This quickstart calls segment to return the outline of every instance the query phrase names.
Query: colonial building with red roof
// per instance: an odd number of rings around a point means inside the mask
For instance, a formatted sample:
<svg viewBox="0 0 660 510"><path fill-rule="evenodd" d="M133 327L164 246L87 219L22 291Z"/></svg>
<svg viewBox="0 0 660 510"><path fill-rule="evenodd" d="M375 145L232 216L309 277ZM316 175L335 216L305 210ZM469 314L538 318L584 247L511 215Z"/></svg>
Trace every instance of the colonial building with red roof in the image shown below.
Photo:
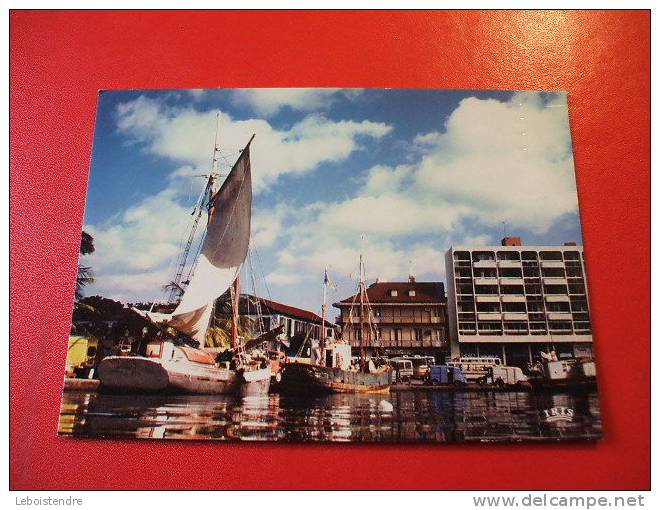
<svg viewBox="0 0 660 510"><path fill-rule="evenodd" d="M445 289L443 282L417 282L412 275L407 282L377 282L370 285L366 290L367 299L373 312L371 319L375 329L365 327L365 345L368 349L383 348L392 352L435 353L447 347L447 317ZM359 347L360 317L359 295L356 294L333 304L341 311L337 322L341 329L343 338L349 341L353 347Z"/></svg>
<svg viewBox="0 0 660 510"><path fill-rule="evenodd" d="M267 299L242 293L240 303L240 313L250 317L256 321L261 321L266 332L281 325L285 326L277 341L284 346L284 350L288 349L294 336L302 337L317 341L321 338L322 330L321 331L322 318L316 313ZM336 325L326 320L325 325L326 339L334 340Z"/></svg>

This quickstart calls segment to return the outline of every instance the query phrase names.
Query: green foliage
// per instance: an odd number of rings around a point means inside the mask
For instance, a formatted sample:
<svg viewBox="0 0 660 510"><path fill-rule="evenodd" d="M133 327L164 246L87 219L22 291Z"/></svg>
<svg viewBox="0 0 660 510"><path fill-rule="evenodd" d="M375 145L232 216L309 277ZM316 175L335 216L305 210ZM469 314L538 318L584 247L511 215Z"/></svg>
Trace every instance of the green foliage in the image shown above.
<svg viewBox="0 0 660 510"><path fill-rule="evenodd" d="M207 332L206 339L206 346L226 348L230 347L231 343L232 319L232 309L230 300L220 298L216 303L216 307L215 316ZM238 336L247 339L251 338L258 333L258 326L256 321L246 316L238 316Z"/></svg>
<svg viewBox="0 0 660 510"><path fill-rule="evenodd" d="M79 265L78 268L76 280L75 298L78 302L83 298L83 289L85 286L94 282L94 276L91 267ZM93 237L89 234L83 231L81 236L80 249L80 255L86 255L94 252L95 248L93 242Z"/></svg>
<svg viewBox="0 0 660 510"><path fill-rule="evenodd" d="M81 237L80 254L85 255L91 254L95 251L94 240L92 236L84 231L83 230Z"/></svg>

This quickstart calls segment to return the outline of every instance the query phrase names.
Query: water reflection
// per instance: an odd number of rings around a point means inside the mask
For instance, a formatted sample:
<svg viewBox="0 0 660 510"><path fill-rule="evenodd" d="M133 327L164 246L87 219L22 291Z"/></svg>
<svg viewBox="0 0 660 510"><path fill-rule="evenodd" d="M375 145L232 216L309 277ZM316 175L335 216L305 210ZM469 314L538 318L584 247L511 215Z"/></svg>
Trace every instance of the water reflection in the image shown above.
<svg viewBox="0 0 660 510"><path fill-rule="evenodd" d="M61 408L59 432L65 435L84 437L112 437L278 441L345 441L388 442L405 441L450 442L597 439L601 436L600 412L597 395L559 393L404 391L385 396L336 394L311 399L273 395L240 399L226 396L175 396L115 395L75 392L65 392Z"/></svg>

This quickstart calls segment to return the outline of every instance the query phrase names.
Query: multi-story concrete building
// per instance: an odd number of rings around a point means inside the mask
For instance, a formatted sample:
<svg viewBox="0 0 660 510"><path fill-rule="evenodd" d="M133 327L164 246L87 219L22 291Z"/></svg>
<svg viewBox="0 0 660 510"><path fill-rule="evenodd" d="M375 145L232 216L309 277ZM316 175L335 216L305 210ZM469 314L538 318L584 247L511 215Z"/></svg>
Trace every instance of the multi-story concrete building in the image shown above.
<svg viewBox="0 0 660 510"><path fill-rule="evenodd" d="M373 313L372 320L375 329L365 328L365 345L370 352L380 347L391 353L436 354L442 349L447 347L446 297L443 282L418 282L411 275L408 282L378 282L370 285L365 291ZM359 347L360 321L360 307L355 305L358 301L359 296L355 295L333 304L341 311L337 321L342 331L342 338L349 341L353 347Z"/></svg>
<svg viewBox="0 0 660 510"><path fill-rule="evenodd" d="M522 246L519 238L507 237L502 240L502 246L478 247L451 247L446 253L446 266L451 356L499 356L506 364L523 366L537 357L540 351L554 350L561 357L573 357L592 356L592 340L583 249L573 243L567 243L563 246Z"/></svg>

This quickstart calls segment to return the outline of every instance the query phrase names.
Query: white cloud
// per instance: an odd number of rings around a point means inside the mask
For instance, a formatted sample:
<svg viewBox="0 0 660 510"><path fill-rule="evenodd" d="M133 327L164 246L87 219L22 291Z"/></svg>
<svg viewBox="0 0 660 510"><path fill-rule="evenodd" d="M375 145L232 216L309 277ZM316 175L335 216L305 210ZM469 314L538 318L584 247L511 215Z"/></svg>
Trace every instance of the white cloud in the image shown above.
<svg viewBox="0 0 660 510"><path fill-rule="evenodd" d="M342 97L353 99L362 93L362 89L314 88L256 88L254 89L234 89L233 94L234 101L250 106L255 113L264 116L271 116L277 113L284 107L288 107L294 110L309 112L329 107L333 102Z"/></svg>
<svg viewBox="0 0 660 510"><path fill-rule="evenodd" d="M368 173L363 190L364 195L376 196L392 192L396 192L400 190L403 185L405 179L409 178L413 173L413 167L409 165L403 165L393 168L383 165L378 165L371 168Z"/></svg>
<svg viewBox="0 0 660 510"><path fill-rule="evenodd" d="M294 209L284 201L271 208L253 211L253 245L272 252L273 268L266 280L300 305L319 287L324 268L328 266L342 293L352 292L359 254L364 254L369 279L392 280L406 278L410 270L420 279L439 279L444 273L444 250L452 244L493 244L494 234L485 234L505 221L509 229L523 228L542 234L566 214L578 212L565 96L559 95L548 100L537 94L521 92L508 101L464 99L448 118L443 129L418 134L408 143L410 157L405 165L389 166L384 162L369 169L354 195L341 200L311 203ZM126 295L151 291L150 285L163 285L173 272L165 266L178 251L183 225L180 229L174 217L187 221L190 211L180 206L183 191L194 196L193 176L209 168L216 113L167 108L155 101L142 97L118 107L118 129L153 153L181 164L168 178L163 192L122 213L114 226L89 226L98 241L95 255L106 259L91 264L106 276L107 290ZM310 115L287 129L276 129L263 119L235 120L223 112L219 136L229 162L237 156L230 151L240 148L253 132L257 134L252 153L255 193L285 174L309 173L324 162L341 162L363 147L363 138L380 139L392 132L392 126L368 121L332 121L320 115ZM284 105L302 110L308 105L332 99L332 95L305 98L281 95L278 100L261 98L263 107L275 111ZM171 227L166 232L153 223L158 216Z"/></svg>
<svg viewBox="0 0 660 510"><path fill-rule="evenodd" d="M275 285L291 285L300 283L302 280L302 274L291 271L287 272L275 271L268 274L265 279L267 283Z"/></svg>
<svg viewBox="0 0 660 510"><path fill-rule="evenodd" d="M219 127L219 145L222 150L219 162L225 169L229 168L253 133L257 135L251 147L254 189L257 194L283 174L302 174L313 170L321 163L344 161L353 152L362 148L360 140L364 138L379 139L388 134L392 128L386 124L367 121L331 121L320 115L310 115L287 130L277 130L263 119L236 120L225 113L221 113ZM199 112L191 108L169 108L157 101L141 96L131 102L120 104L117 108L117 125L120 132L145 145L150 152L183 164L202 169L210 169L216 126L216 111Z"/></svg>
<svg viewBox="0 0 660 510"><path fill-rule="evenodd" d="M94 237L95 253L86 256L95 273L96 283L85 292L88 294L96 292L126 300L145 295L152 297L163 298L161 288L173 277L175 261L185 240L183 239L190 216L190 211L179 204L176 199L177 193L173 188L168 188L158 194L145 199L136 205L127 209L106 223L99 225L85 225L84 229Z"/></svg>
<svg viewBox="0 0 660 510"><path fill-rule="evenodd" d="M251 241L252 245L258 248L271 246L276 242L283 231L283 224L284 218L287 212L287 207L285 203L279 203L276 207L270 210L259 210L253 211L251 226L252 234Z"/></svg>
<svg viewBox="0 0 660 510"><path fill-rule="evenodd" d="M207 92L206 89L195 88L193 89L185 89L186 93L190 95L192 99L196 101L201 99L205 97Z"/></svg>
<svg viewBox="0 0 660 510"><path fill-rule="evenodd" d="M329 205L320 215L318 219L318 228L327 231L333 231L339 229L357 234L365 233L371 236L387 237L446 231L454 226L460 218L464 208L459 205L452 206L444 202L421 201L414 196L410 196L404 193L390 193L376 196L358 196L340 203Z"/></svg>
<svg viewBox="0 0 660 510"><path fill-rule="evenodd" d="M95 237L96 251L88 259L96 274L96 282L87 292L98 292L124 300L130 300L137 296L160 299L165 297L160 288L171 279L176 269L175 262L185 243L186 230L191 218L192 204L203 186L203 180L194 177L209 171L216 124L216 111L199 112L191 108L169 108L158 101L141 96L130 102L119 104L116 111L117 129L132 141L142 144L149 152L181 164L163 180L163 190L118 213L105 224L85 225L86 230ZM391 131L391 127L381 123L345 121L334 122L317 115L309 116L285 131L276 130L267 121L259 119L235 120L225 113L220 113L221 170L227 170L251 135L257 134L252 146L253 180L256 193L285 173L302 173L313 171L320 163L342 161L361 148L360 137L381 138ZM252 244L257 247L272 246L281 234L287 209L282 203L272 211L254 211ZM203 91L188 91L199 99Z"/></svg>
<svg viewBox="0 0 660 510"><path fill-rule="evenodd" d="M296 282L283 277L290 274L320 274L325 266L331 266L345 278L356 268L359 254L364 254L370 276L388 280L405 278L410 270L418 277L437 278L444 273L444 251L452 244L483 245L494 242L493 234L482 233L505 221L510 228L523 228L543 233L566 214L578 211L565 97L560 95L545 102L540 94L519 92L508 102L470 98L462 101L446 122L445 130L419 134L413 139L411 153L415 157L408 164L395 167L378 165L370 169L356 195L341 201L315 205L306 218L287 230L291 237L287 245L279 251L276 275L270 282L283 287Z"/></svg>
<svg viewBox="0 0 660 510"><path fill-rule="evenodd" d="M492 245L494 241L494 237L491 235L481 234L476 235L469 235L465 236L462 240L456 240L454 244L464 246L485 246Z"/></svg>
<svg viewBox="0 0 660 510"><path fill-rule="evenodd" d="M546 105L538 93L516 93L509 102L471 98L463 100L447 121L445 133L429 133L417 137L415 142L426 151L415 174L417 192L423 190L437 199L464 206L485 225L496 225L503 221L512 226L518 226L544 233L564 214L578 212L574 171L565 97L559 95Z"/></svg>

